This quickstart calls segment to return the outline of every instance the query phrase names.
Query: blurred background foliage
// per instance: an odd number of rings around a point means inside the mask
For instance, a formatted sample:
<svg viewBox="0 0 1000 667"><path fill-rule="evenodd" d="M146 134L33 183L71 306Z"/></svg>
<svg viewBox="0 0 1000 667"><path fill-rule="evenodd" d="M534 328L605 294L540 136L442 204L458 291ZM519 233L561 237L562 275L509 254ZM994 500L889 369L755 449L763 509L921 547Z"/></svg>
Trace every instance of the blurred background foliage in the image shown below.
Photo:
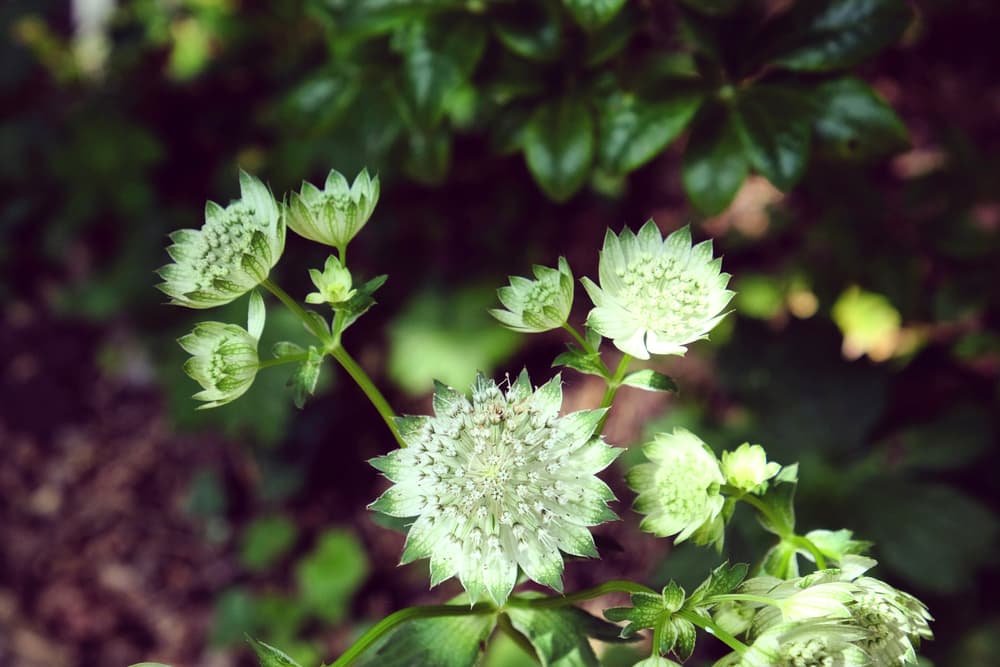
<svg viewBox="0 0 1000 667"><path fill-rule="evenodd" d="M686 425L720 450L758 441L779 461L801 461L800 526L850 529L875 542L883 576L925 599L938 620L925 654L938 665L993 665L998 638L996 482L1000 352L1000 135L1000 52L989 48L1000 26L996 3L886 0L272 0L10 0L3 5L0 235L4 409L0 437L12 454L0 483L6 539L74 520L46 500L51 489L84 503L103 488L50 480L48 462L74 458L62 435L71 426L88 438L128 435L133 403L145 422L164 425L145 478L98 441L93 468L117 471L140 500L128 522L160 526L172 512L181 517L163 548L153 543L124 570L141 580L176 550L212 556L162 584L162 602L78 592L112 619L94 628L62 623L48 601L66 587L11 546L0 547L0 621L15 639L0 643L0 662L17 666L127 664L147 659L198 665L250 664L239 644L245 631L284 648L306 666L341 652L363 628L395 608L450 597L428 592L420 565L395 570L400 540L363 511L381 484L364 462L392 445L355 387L325 367L317 396L299 413L292 405L281 370L263 371L246 397L221 409L196 412L177 339L196 321L190 312L167 308L152 287L169 230L200 225L203 202L235 196L237 166L260 174L279 195L335 168L351 176L363 166L381 174L383 201L352 251L352 265L366 275L391 274L377 306L346 338L401 412L426 412L433 378L464 386L475 372L529 371L541 378L564 345L557 334L525 338L499 328L486 313L506 276L566 254L577 275L594 275L604 228L636 227L652 215L664 231L692 222L696 238L713 238L738 291L732 317L685 358L657 362L683 388L680 396L655 400L625 389L609 437L624 447L659 429ZM613 527L607 538L622 545L599 566L569 566L568 589L611 575L695 584L713 553L632 540ZM324 252L291 236L277 278L295 295L309 291L306 269L322 265ZM738 522L726 545L731 558L753 559L767 539L749 522ZM302 338L298 323L274 308L263 342ZM487 660L494 667L526 664L519 648L499 642ZM566 373L569 400L597 402L587 378ZM607 665L630 665L634 650L616 646L601 657ZM247 304L238 300L211 318L240 322ZM74 572L81 552L70 547L61 566ZM80 528L90 545L102 534L89 523ZM186 582L200 569L206 578L197 592ZM587 314L580 291L575 321Z"/></svg>

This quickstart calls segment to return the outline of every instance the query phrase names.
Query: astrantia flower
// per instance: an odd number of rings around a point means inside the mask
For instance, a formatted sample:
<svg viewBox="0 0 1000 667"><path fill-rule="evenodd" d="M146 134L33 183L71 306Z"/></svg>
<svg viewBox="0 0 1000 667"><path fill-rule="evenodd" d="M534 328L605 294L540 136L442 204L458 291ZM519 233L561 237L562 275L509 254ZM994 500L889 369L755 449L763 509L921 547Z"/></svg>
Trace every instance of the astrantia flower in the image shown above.
<svg viewBox="0 0 1000 667"><path fill-rule="evenodd" d="M350 271L342 265L336 256L332 255L327 258L323 272L313 269L309 269L309 274L314 285L318 291L307 294L305 301L311 304L317 304L328 303L332 305L341 304L351 298L357 292L352 287L352 277Z"/></svg>
<svg viewBox="0 0 1000 667"><path fill-rule="evenodd" d="M735 664L741 667L857 667L874 664L864 652L854 644L863 634L859 629L836 621L822 619L802 622L777 625L759 636Z"/></svg>
<svg viewBox="0 0 1000 667"><path fill-rule="evenodd" d="M369 507L396 517L417 517L409 531L401 563L430 557L431 586L456 575L474 602L485 593L498 605L504 603L517 581L518 567L534 581L561 591L562 552L591 557L598 555L588 527L617 517L606 505L615 496L597 476L621 451L606 445L593 434L605 410L584 410L558 417L562 399L561 381L558 376L534 391L525 372L504 392L492 381L479 376L473 386L471 400L449 388L439 384L434 397L434 416L400 418L398 422L407 447L371 461L395 484Z"/></svg>
<svg viewBox="0 0 1000 667"><path fill-rule="evenodd" d="M752 445L748 443L744 443L733 451L723 451L721 458L721 467L727 483L746 492L757 493L761 491L765 482L775 476L781 468L780 464L767 461L766 452L760 445Z"/></svg>
<svg viewBox="0 0 1000 667"><path fill-rule="evenodd" d="M872 577L861 577L853 581L860 591L850 609L855 624L866 631L865 637L857 644L867 652L875 665L896 665L917 664L916 648L921 639L929 639L933 636L928 623L931 617L926 608L917 598Z"/></svg>
<svg viewBox="0 0 1000 667"><path fill-rule="evenodd" d="M573 303L573 275L565 258L559 257L558 270L538 265L532 266L536 280L515 276L510 277L510 286L501 287L498 291L499 299L506 309L493 309L489 312L507 327L516 331L530 333L547 331L561 327L567 320Z"/></svg>
<svg viewBox="0 0 1000 667"><path fill-rule="evenodd" d="M321 190L304 181L300 193L292 193L288 211L288 227L305 238L338 248L344 248L368 221L377 203L380 192L379 177L371 178L366 170L362 170L350 187L344 176L335 170L331 170L326 180L325 187Z"/></svg>
<svg viewBox="0 0 1000 667"><path fill-rule="evenodd" d="M681 228L663 239L655 223L650 219L636 235L626 228L619 237L608 230L599 262L600 287L585 277L582 281L595 306L588 316L587 325L612 341L619 349L637 358L646 359L652 354L685 354L687 344L706 337L725 314L721 312L734 294L726 289L730 276L721 272L721 259L713 259L711 241L705 241L692 247L689 227Z"/></svg>
<svg viewBox="0 0 1000 667"><path fill-rule="evenodd" d="M637 465L630 470L627 476L628 485L639 494L633 506L636 511L646 515L640 525L641 529L662 537L677 534L675 542L682 542L703 527L708 528L724 508L724 499L718 490L725 481L714 453L696 436L683 428L678 428L671 434L657 434L652 441L643 447L643 453L650 462Z"/></svg>
<svg viewBox="0 0 1000 667"><path fill-rule="evenodd" d="M158 273L165 281L156 286L171 297L171 303L197 308L208 308L229 303L256 286L266 279L271 269L277 262L284 248L285 226L278 206L268 188L255 177L240 171L241 198L224 208L213 202L206 203L205 223L200 230L180 230L169 235L174 244L166 249L175 263L159 268Z"/></svg>
<svg viewBox="0 0 1000 667"><path fill-rule="evenodd" d="M264 304L258 292L251 294L248 330L233 324L214 322L203 322L196 325L191 333L177 340L180 346L192 356L184 365L184 371L204 388L192 398L208 402L199 409L218 407L234 400L246 392L252 384L259 367L258 343L264 324Z"/></svg>

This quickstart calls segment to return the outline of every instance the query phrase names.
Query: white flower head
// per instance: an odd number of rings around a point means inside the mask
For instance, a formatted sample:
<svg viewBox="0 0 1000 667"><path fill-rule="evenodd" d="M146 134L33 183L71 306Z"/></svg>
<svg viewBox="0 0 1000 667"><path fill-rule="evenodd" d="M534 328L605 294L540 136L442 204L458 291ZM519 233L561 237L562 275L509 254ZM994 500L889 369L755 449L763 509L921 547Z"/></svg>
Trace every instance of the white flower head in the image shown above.
<svg viewBox="0 0 1000 667"><path fill-rule="evenodd" d="M305 301L311 304L320 304L327 303L335 306L344 303L358 292L352 287L353 281L350 271L342 264L336 256L330 254L325 263L323 272L311 268L308 273L314 285L318 291L310 293L306 296Z"/></svg>
<svg viewBox="0 0 1000 667"><path fill-rule="evenodd" d="M205 402L199 409L218 407L234 400L244 394L251 386L259 368L258 343L263 328L265 315L263 300L255 291L251 296L247 330L237 325L217 322L203 322L196 325L191 333L178 339L180 346L192 356L184 365L185 372L202 386L203 390L192 397Z"/></svg>
<svg viewBox="0 0 1000 667"><path fill-rule="evenodd" d="M380 185L378 177L371 178L364 168L350 186L344 176L335 170L330 170L323 191L304 181L300 193L292 193L288 210L288 226L297 233L307 239L339 248L345 247L368 221L379 199Z"/></svg>
<svg viewBox="0 0 1000 667"><path fill-rule="evenodd" d="M672 434L657 433L651 441L643 447L643 453L650 462L634 466L626 476L628 484L638 495L633 506L636 511L646 515L640 525L641 529L661 537L678 534L674 542L682 542L704 527L708 529L720 514L725 502L718 488L725 482L716 456L700 438L685 429L677 428Z"/></svg>
<svg viewBox="0 0 1000 667"><path fill-rule="evenodd" d="M559 257L558 269L537 265L533 266L534 280L517 276L511 277L509 286L501 287L498 291L498 296L505 309L493 309L489 312L503 324L512 330L529 333L543 332L561 327L567 321L572 307L574 291L573 276L565 257Z"/></svg>
<svg viewBox="0 0 1000 667"><path fill-rule="evenodd" d="M866 631L865 638L858 643L870 656L874 664L898 665L913 664L917 662L916 649L921 639L930 639L933 635L929 626L931 617L923 603L913 596L897 589L876 578L862 577L853 581L860 591L850 609L854 622Z"/></svg>
<svg viewBox="0 0 1000 667"><path fill-rule="evenodd" d="M492 381L479 375L472 388L471 399L439 383L434 396L434 416L403 417L397 421L407 446L370 462L395 483L369 507L396 517L417 517L409 530L401 563L430 557L431 586L457 575L473 603L485 593L498 605L504 603L515 585L519 567L529 579L561 591L563 564L561 552L594 558L597 554L589 527L618 517L606 506L615 496L597 476L622 451L608 446L593 434L606 410L586 410L558 416L563 396L559 375L533 392L526 371L505 392Z"/></svg>
<svg viewBox="0 0 1000 667"><path fill-rule="evenodd" d="M687 344L705 338L725 315L722 311L734 294L726 289L730 276L721 272L721 259L713 259L711 241L705 241L692 247L689 227L683 227L663 239L655 223L649 219L637 234L625 228L619 237L609 230L606 235L599 263L600 288L586 277L582 281L595 306L588 315L587 326L609 339L621 350L637 358L646 359L652 354L685 354Z"/></svg>
<svg viewBox="0 0 1000 667"><path fill-rule="evenodd" d="M819 619L802 622L782 624L775 626L759 636L736 664L740 667L856 667L875 664L855 643L863 634L860 630L835 620Z"/></svg>
<svg viewBox="0 0 1000 667"><path fill-rule="evenodd" d="M174 262L159 269L158 273L164 282L156 286L171 298L171 303L197 308L209 308L229 303L264 281L282 253L285 239L285 228L283 216L269 189L257 178L241 171L240 176L241 197L224 208L211 201L206 204L205 223L200 230L184 229L170 234L173 244L166 249Z"/></svg>
<svg viewBox="0 0 1000 667"><path fill-rule="evenodd" d="M781 468L780 464L773 462L768 462L765 450L759 445L752 445L748 443L744 443L733 451L724 451L721 456L721 467L727 483L749 493L758 493L765 489L765 482L775 476Z"/></svg>

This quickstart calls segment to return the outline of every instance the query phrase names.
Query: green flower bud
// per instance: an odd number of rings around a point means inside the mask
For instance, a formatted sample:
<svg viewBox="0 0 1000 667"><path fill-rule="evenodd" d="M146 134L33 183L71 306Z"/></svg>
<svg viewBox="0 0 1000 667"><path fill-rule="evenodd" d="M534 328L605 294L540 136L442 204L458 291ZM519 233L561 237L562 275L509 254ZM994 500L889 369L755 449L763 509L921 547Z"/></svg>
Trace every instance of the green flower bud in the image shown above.
<svg viewBox="0 0 1000 667"><path fill-rule="evenodd" d="M230 303L264 281L282 254L285 238L285 225L279 208L268 188L256 178L241 170L240 175L241 198L224 208L213 202L206 203L205 223L200 230L180 230L170 235L173 244L166 249L175 263L159 268L158 273L164 282L156 286L171 298L171 303L201 309Z"/></svg>
<svg viewBox="0 0 1000 667"><path fill-rule="evenodd" d="M248 330L237 325L217 322L203 322L196 325L191 333L177 340L181 347L192 356L184 365L185 372L202 386L203 390L192 397L207 402L198 409L218 407L234 400L246 392L252 384L259 367L258 344L264 321L264 305L259 293L255 292L251 297Z"/></svg>
<svg viewBox="0 0 1000 667"><path fill-rule="evenodd" d="M334 306L344 303L357 293L352 287L352 277L350 271L342 265L336 256L331 255L327 258L323 272L313 269L309 270L310 277L318 291L308 294L305 299L307 303L316 304L328 303Z"/></svg>
<svg viewBox="0 0 1000 667"><path fill-rule="evenodd" d="M695 435L684 429L678 428L671 434L656 434L653 441L643 446L643 453L650 462L637 465L630 470L626 478L630 487L639 494L634 503L634 510L646 515L640 525L641 529L662 537L677 534L675 542L682 542L703 528L711 534L711 525L722 510L725 503L719 489L724 480L714 453Z"/></svg>
<svg viewBox="0 0 1000 667"><path fill-rule="evenodd" d="M648 359L650 355L685 354L687 344L706 337L726 313L721 312L734 294L726 289L730 276L721 272L721 259L713 259L711 241L705 241L692 247L689 227L679 229L664 239L653 220L648 220L637 235L627 228L618 236L608 230L599 261L600 288L586 277L582 281L595 306L587 317L588 327L608 338L621 350L637 358Z"/></svg>
<svg viewBox="0 0 1000 667"><path fill-rule="evenodd" d="M749 493L759 493L766 489L765 482L775 476L781 468L780 464L767 461L765 450L759 445L752 445L748 443L743 443L734 451L726 451L722 453L721 460L722 471L726 479L726 483Z"/></svg>
<svg viewBox="0 0 1000 667"><path fill-rule="evenodd" d="M512 330L529 333L542 332L561 327L567 321L572 306L574 289L572 273L566 259L560 256L557 269L536 265L532 267L536 280L515 276L510 278L510 285L498 289L498 297L506 309L493 309L489 312L503 324Z"/></svg>
<svg viewBox="0 0 1000 667"><path fill-rule="evenodd" d="M288 211L288 226L298 234L310 240L343 249L368 221L378 201L380 190L378 177L371 178L366 170L362 170L350 187L344 176L332 169L327 178L324 189L320 190L308 182L303 182L300 193L292 193Z"/></svg>

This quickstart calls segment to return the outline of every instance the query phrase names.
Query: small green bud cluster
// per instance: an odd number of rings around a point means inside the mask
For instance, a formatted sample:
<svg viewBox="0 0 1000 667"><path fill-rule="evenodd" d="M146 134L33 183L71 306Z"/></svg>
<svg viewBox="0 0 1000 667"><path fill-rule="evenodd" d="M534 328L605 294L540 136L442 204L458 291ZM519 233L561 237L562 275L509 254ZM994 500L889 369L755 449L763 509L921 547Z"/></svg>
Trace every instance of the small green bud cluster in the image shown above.
<svg viewBox="0 0 1000 667"><path fill-rule="evenodd" d="M353 280L350 272L340 261L336 256L332 255L327 258L323 272L313 269L309 269L309 274L314 285L318 291L310 293L306 296L305 301L311 304L321 304L325 303L336 306L346 302L358 292L353 287Z"/></svg>

